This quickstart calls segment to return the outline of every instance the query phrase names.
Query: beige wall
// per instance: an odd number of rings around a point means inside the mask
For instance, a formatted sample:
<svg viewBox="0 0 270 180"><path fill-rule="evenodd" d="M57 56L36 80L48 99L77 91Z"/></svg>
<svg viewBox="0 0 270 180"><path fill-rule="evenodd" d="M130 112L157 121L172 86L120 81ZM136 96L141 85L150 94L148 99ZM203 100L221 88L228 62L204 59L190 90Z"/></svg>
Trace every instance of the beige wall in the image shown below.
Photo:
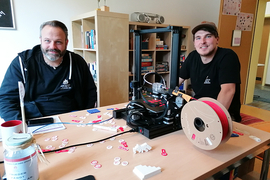
<svg viewBox="0 0 270 180"><path fill-rule="evenodd" d="M263 64L265 63L265 59L267 51L268 42L269 38L270 22L270 18L265 18L264 20L264 24L263 28L262 37L263 37L261 41L261 45L259 57L258 63Z"/></svg>

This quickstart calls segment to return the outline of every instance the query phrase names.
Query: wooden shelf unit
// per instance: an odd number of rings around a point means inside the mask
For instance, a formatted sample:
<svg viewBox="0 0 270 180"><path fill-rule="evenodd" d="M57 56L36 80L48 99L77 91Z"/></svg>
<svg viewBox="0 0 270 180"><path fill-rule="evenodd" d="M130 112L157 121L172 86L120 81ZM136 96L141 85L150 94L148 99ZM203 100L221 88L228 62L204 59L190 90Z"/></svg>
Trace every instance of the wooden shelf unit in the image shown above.
<svg viewBox="0 0 270 180"><path fill-rule="evenodd" d="M128 38L129 34L128 33L129 15L127 14L117 13L98 10L79 15L71 19L72 25L72 30L73 46L74 52L81 55L87 63L92 63L96 62L97 79L96 83L98 95L97 104L98 107L120 103L127 102L128 100L128 88L129 84L128 79ZM96 37L96 44L95 49L86 49L85 45L85 31L90 31L94 28Z"/></svg>
<svg viewBox="0 0 270 180"><path fill-rule="evenodd" d="M154 67L154 72L156 69L156 64L162 62L168 62L169 64L169 71L165 72L157 72L161 75L162 75L166 82L166 86L169 87L170 85L170 68L171 51L172 37L172 33L170 32L166 32L164 33L155 33L143 34L142 37L142 41L146 39L148 39L148 49L142 49L142 54L146 53L151 55L153 60L152 64ZM188 26L174 25L170 25L171 26L180 26L184 29L182 29L182 35L185 37L182 37L181 42L181 47L180 54L186 58L189 52L189 35L190 27ZM135 57L134 56L134 41L135 41L134 37L134 33L133 33L129 31L129 80L130 82L133 78L133 65ZM129 22L129 30L134 29L132 30L152 29L168 27L169 25L164 24L152 24L136 22ZM161 41L164 41L164 44L168 46L168 49L156 49L156 38L160 38ZM154 82L161 81L154 75L149 75L146 79L150 82ZM184 89L186 89L186 84L185 82L183 90ZM131 89L129 89L129 94L131 93ZM144 75L144 73L141 74Z"/></svg>

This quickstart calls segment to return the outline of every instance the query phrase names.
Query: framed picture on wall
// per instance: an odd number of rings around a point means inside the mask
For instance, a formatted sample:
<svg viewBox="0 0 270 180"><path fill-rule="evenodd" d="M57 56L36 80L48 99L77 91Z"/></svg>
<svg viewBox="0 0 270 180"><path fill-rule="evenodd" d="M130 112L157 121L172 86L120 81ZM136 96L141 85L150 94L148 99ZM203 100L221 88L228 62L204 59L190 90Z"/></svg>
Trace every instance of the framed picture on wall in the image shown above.
<svg viewBox="0 0 270 180"><path fill-rule="evenodd" d="M13 12L13 0L0 0L0 29L15 29L14 10Z"/></svg>

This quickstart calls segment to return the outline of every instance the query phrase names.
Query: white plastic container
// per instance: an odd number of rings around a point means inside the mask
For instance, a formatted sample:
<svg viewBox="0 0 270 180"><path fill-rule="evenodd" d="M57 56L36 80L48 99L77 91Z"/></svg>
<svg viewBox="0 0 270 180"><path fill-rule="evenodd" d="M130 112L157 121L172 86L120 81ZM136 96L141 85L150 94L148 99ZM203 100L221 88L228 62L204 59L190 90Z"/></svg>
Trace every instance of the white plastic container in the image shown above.
<svg viewBox="0 0 270 180"><path fill-rule="evenodd" d="M19 134L15 134L8 138L5 145L4 158L4 165L5 169L6 177L9 180L37 180L39 179L38 164L37 155L34 146L32 142L32 136L29 134L25 134L21 133Z"/></svg>

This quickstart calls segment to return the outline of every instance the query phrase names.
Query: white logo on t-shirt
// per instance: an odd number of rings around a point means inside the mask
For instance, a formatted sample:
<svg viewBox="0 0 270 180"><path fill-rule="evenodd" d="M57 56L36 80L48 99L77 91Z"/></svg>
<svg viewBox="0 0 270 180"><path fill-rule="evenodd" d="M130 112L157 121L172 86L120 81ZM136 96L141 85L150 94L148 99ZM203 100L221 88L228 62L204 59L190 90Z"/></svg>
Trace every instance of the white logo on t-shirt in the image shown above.
<svg viewBox="0 0 270 180"><path fill-rule="evenodd" d="M207 77L209 76L207 76L204 82L204 84L211 84L210 80L212 80Z"/></svg>
<svg viewBox="0 0 270 180"><path fill-rule="evenodd" d="M66 78L63 82L62 86L61 84L61 89L71 89L70 85L67 79Z"/></svg>

